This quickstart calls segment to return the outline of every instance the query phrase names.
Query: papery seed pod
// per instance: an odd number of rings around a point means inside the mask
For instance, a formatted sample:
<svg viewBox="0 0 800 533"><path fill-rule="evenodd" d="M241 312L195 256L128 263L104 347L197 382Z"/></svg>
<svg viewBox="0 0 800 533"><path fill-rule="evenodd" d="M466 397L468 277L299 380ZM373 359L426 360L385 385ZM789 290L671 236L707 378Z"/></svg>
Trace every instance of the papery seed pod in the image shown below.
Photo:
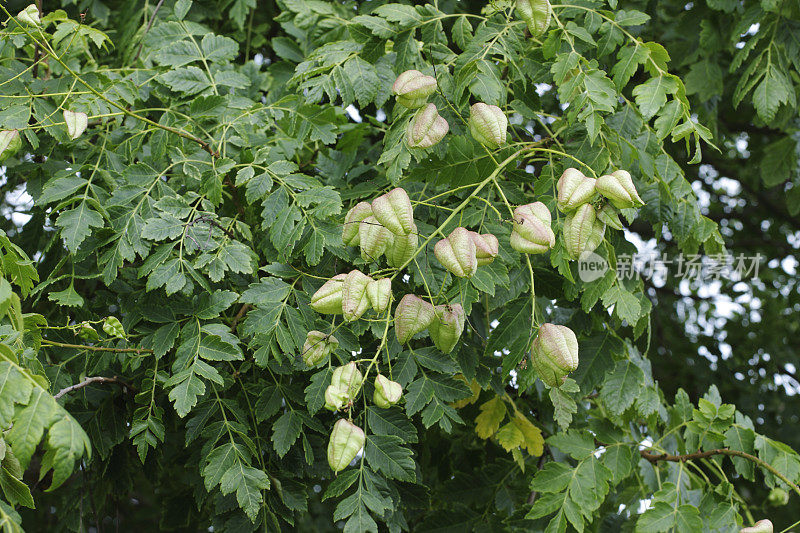
<svg viewBox="0 0 800 533"><path fill-rule="evenodd" d="M779 487L774 487L770 492L767 500L770 505L777 506L782 506L787 504L789 500L789 494L783 489Z"/></svg>
<svg viewBox="0 0 800 533"><path fill-rule="evenodd" d="M585 247L579 254L594 252L603 241L605 234L606 226L600 220L596 218Z"/></svg>
<svg viewBox="0 0 800 533"><path fill-rule="evenodd" d="M312 330L307 333L307 337L303 346L302 357L307 366L312 367L322 362L338 347L339 343L335 337L316 330Z"/></svg>
<svg viewBox="0 0 800 533"><path fill-rule="evenodd" d="M392 87L392 91L396 98L398 103L410 109L416 109L425 105L427 98L435 92L437 87L437 83L434 77L425 75L419 71L415 70L407 70L398 76Z"/></svg>
<svg viewBox="0 0 800 533"><path fill-rule="evenodd" d="M17 18L19 21L32 26L39 26L41 22L39 10L35 4L31 4L17 14Z"/></svg>
<svg viewBox="0 0 800 533"><path fill-rule="evenodd" d="M365 442L365 435L362 429L345 419L339 419L335 424L331 434L327 450L327 456L329 465L334 472L337 473L347 467L363 447Z"/></svg>
<svg viewBox="0 0 800 533"><path fill-rule="evenodd" d="M342 308L345 321L351 322L360 318L370 305L366 290L369 283L373 281L371 277L358 270L353 270L345 277L342 295Z"/></svg>
<svg viewBox="0 0 800 533"><path fill-rule="evenodd" d="M597 220L617 230L623 230L623 225L619 218L619 211L610 204L606 204L596 212Z"/></svg>
<svg viewBox="0 0 800 533"><path fill-rule="evenodd" d="M332 374L331 385L336 388L349 399L354 399L360 388L363 380L363 376L357 367L356 363L352 361L344 365L336 368Z"/></svg>
<svg viewBox="0 0 800 533"><path fill-rule="evenodd" d="M86 113L69 111L70 110L63 110L63 117L66 124L68 136L73 140L77 139L86 130L88 123L88 117Z"/></svg>
<svg viewBox="0 0 800 533"><path fill-rule="evenodd" d="M415 227L413 217L413 209L409 198L405 190L401 188L395 188L389 192L374 199L371 206L374 216L378 222L394 234L403 235L410 233Z"/></svg>
<svg viewBox="0 0 800 533"><path fill-rule="evenodd" d="M412 257L418 246L418 234L416 224L408 235L395 235L392 243L387 249L385 253L389 266L397 268L401 267L407 261Z"/></svg>
<svg viewBox="0 0 800 533"><path fill-rule="evenodd" d="M639 196L634 185L630 174L624 170L618 170L608 175L604 175L597 179L596 186L597 191L611 202L618 209L630 208L645 205Z"/></svg>
<svg viewBox="0 0 800 533"><path fill-rule="evenodd" d="M371 205L366 202L360 202L349 210L345 218L342 231L342 239L345 245L350 246L358 246L360 243L359 234L360 222L368 217L373 215Z"/></svg>
<svg viewBox="0 0 800 533"><path fill-rule="evenodd" d="M429 328L429 334L435 345L439 350L446 354L451 352L456 345L463 331L465 322L465 316L463 308L460 304L450 304L446 305L440 305L435 307L435 317Z"/></svg>
<svg viewBox="0 0 800 533"><path fill-rule="evenodd" d="M347 403L348 399L347 394L338 388L332 385L331 385L326 388L325 395L325 408L333 412L340 410Z"/></svg>
<svg viewBox="0 0 800 533"><path fill-rule="evenodd" d="M398 340L402 345L409 341L413 336L429 327L433 320L435 315L433 306L428 302L423 300L415 295L407 294L401 300L397 306L395 312L395 332Z"/></svg>
<svg viewBox="0 0 800 533"><path fill-rule="evenodd" d="M557 182L557 206L563 212L571 211L583 204L589 202L595 192L596 179L592 178L586 176L578 170L573 168L567 168Z"/></svg>
<svg viewBox="0 0 800 533"><path fill-rule="evenodd" d="M551 227L551 214L545 205L541 201L516 207L514 214L514 220L512 232L510 238L510 243L513 249L521 253L536 254L546 253L555 243L555 235Z"/></svg>
<svg viewBox="0 0 800 533"><path fill-rule="evenodd" d="M476 103L470 107L470 116L468 122L470 132L473 138L480 143L492 148L498 148L506 142L506 138L508 122L506 117L498 106L481 103Z"/></svg>
<svg viewBox="0 0 800 533"><path fill-rule="evenodd" d="M392 232L378 222L374 216L369 216L359 224L359 236L361 256L364 261L377 261L386 251L388 247L392 244L393 238Z"/></svg>
<svg viewBox="0 0 800 533"><path fill-rule="evenodd" d="M499 252L499 242L496 236L492 234L479 234L476 232L470 232L470 236L476 247L477 266L483 266L489 264L492 262Z"/></svg>
<svg viewBox="0 0 800 533"><path fill-rule="evenodd" d="M578 344L574 332L566 326L545 323L540 326L537 336L533 343L531 350L531 355L534 367L541 380L550 387L557 387L562 384L566 375L578 369Z"/></svg>
<svg viewBox="0 0 800 533"><path fill-rule="evenodd" d="M575 211L566 217L563 227L563 233L567 254L569 258L575 260L579 258L582 252L586 250L590 244L593 232L598 231L595 227L596 217L596 213L594 207L590 204L584 204Z"/></svg>
<svg viewBox="0 0 800 533"><path fill-rule="evenodd" d="M343 314L342 303L342 293L346 274L339 274L324 283L312 296L310 306L319 313L324 314Z"/></svg>
<svg viewBox="0 0 800 533"><path fill-rule="evenodd" d="M0 162L2 162L15 154L22 146L22 142L18 130L5 130L0 132Z"/></svg>
<svg viewBox="0 0 800 533"><path fill-rule="evenodd" d="M434 254L441 264L450 272L455 276L465 278L472 277L475 273L478 267L476 246L471 236L472 232L462 227L458 227L452 231L448 237L437 242L434 248Z"/></svg>
<svg viewBox="0 0 800 533"><path fill-rule="evenodd" d="M753 526L747 527L740 529L740 533L773 533L774 529L772 522L768 519L763 519L756 522Z"/></svg>
<svg viewBox="0 0 800 533"><path fill-rule="evenodd" d="M515 11L526 24L530 33L533 37L537 37L541 35L546 31L550 24L551 12L550 4L548 0L517 0Z"/></svg>
<svg viewBox="0 0 800 533"><path fill-rule="evenodd" d="M375 390L373 397L373 403L378 407L386 409L395 404L399 401L402 395L402 387L399 383L392 381L380 374L377 374L374 384Z"/></svg>
<svg viewBox="0 0 800 533"><path fill-rule="evenodd" d="M373 310L379 313L387 309L391 299L391 278L383 278L381 279L372 281L368 284L366 289L368 299Z"/></svg>
<svg viewBox="0 0 800 533"><path fill-rule="evenodd" d="M449 130L449 125L445 119L438 114L437 107L433 104L427 104L424 108L420 109L408 123L406 134L406 141L410 148L428 148L436 144L442 140Z"/></svg>

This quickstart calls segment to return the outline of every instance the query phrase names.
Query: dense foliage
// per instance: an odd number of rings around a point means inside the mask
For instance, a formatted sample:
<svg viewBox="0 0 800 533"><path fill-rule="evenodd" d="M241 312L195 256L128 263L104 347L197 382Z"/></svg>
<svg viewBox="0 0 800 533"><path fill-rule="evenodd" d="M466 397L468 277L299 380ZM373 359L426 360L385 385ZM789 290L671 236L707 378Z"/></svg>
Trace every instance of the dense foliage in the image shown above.
<svg viewBox="0 0 800 533"><path fill-rule="evenodd" d="M544 530L735 531L769 517L780 530L794 523L800 478L799 445L795 375L798 298L796 267L800 179L797 105L800 59L800 9L794 1L606 2L583 0L550 6L545 0L411 3L296 0L81 1L0 4L0 156L4 195L0 255L0 526L4 531L157 530L331 530ZM762 253L761 279L723 278L713 288L738 300L724 313L704 283L618 274L640 238L669 255ZM612 267L596 279L581 275L576 258L587 248Z"/></svg>

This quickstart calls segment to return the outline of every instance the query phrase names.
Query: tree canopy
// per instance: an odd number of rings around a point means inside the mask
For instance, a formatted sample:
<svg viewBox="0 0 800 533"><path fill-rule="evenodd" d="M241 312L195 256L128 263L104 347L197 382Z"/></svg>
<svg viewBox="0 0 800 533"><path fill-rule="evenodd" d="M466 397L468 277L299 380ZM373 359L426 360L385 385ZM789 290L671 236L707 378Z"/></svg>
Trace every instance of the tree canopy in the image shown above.
<svg viewBox="0 0 800 533"><path fill-rule="evenodd" d="M798 376L800 208L800 3L789 0L605 0L388 1L251 0L41 0L35 3L0 1L0 478L1 531L386 531L740 531L786 531L796 526L800 481Z"/></svg>

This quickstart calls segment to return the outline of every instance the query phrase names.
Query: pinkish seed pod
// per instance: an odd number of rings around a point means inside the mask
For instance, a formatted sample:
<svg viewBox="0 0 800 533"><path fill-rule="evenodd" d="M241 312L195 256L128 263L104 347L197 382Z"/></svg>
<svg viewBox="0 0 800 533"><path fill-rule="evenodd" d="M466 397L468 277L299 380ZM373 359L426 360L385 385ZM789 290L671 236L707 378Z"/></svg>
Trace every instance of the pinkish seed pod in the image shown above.
<svg viewBox="0 0 800 533"><path fill-rule="evenodd" d="M399 383L392 381L379 373L376 377L374 382L375 390L373 397L373 401L376 406L385 409L397 403L402 396L402 387Z"/></svg>
<svg viewBox="0 0 800 533"><path fill-rule="evenodd" d="M578 368L578 343L574 333L569 327L545 323L540 327L531 349L531 356L535 370L544 383L551 387L557 387L562 384L567 374L574 371Z"/></svg>
<svg viewBox="0 0 800 533"><path fill-rule="evenodd" d="M360 243L359 234L360 222L368 217L373 215L372 208L370 204L366 202L360 202L349 210L345 218L342 231L342 240L346 246L358 246Z"/></svg>
<svg viewBox="0 0 800 533"><path fill-rule="evenodd" d="M357 367L356 363L352 361L344 365L336 368L333 373L331 380L331 386L338 390L344 395L346 399L353 400L360 389L363 380L363 376Z"/></svg>
<svg viewBox="0 0 800 533"><path fill-rule="evenodd" d="M633 183L630 174L624 170L618 170L608 175L604 175L597 179L596 187L597 191L609 200L613 205L619 209L630 208L645 205L639 196Z"/></svg>
<svg viewBox="0 0 800 533"><path fill-rule="evenodd" d="M489 264L492 262L499 252L499 242L496 236L492 234L479 234L475 232L470 232L471 238L475 244L476 250L477 266L483 266Z"/></svg>
<svg viewBox="0 0 800 533"><path fill-rule="evenodd" d="M427 104L424 108L420 109L408 123L406 134L406 140L409 147L416 148L428 148L436 144L442 140L449 130L449 125L445 119L438 114L437 107L433 104Z"/></svg>
<svg viewBox="0 0 800 533"><path fill-rule="evenodd" d="M455 228L448 237L437 242L434 248L434 252L436 257L443 266L455 276L465 278L471 277L475 274L478 265L476 245L471 236L471 232L462 227Z"/></svg>
<svg viewBox="0 0 800 533"><path fill-rule="evenodd" d="M400 268L407 261L412 257L418 246L418 234L416 224L408 235L395 235L392 243L387 249L385 253L389 266L396 268Z"/></svg>
<svg viewBox="0 0 800 533"><path fill-rule="evenodd" d="M0 132L0 162L4 161L15 154L22 146L22 142L18 130L5 130Z"/></svg>
<svg viewBox="0 0 800 533"><path fill-rule="evenodd" d="M594 194L595 190L596 179L588 177L576 169L572 168L567 168L557 182L557 192L558 190L557 205L562 212L572 211L581 205L589 202Z"/></svg>
<svg viewBox="0 0 800 533"><path fill-rule="evenodd" d="M508 122L506 117L498 106L481 103L476 103L470 107L470 116L468 122L469 127L472 137L480 143L492 148L498 148L506 142L506 138Z"/></svg>
<svg viewBox="0 0 800 533"><path fill-rule="evenodd" d="M342 293L346 274L338 274L329 280L312 295L310 306L319 313L324 314L342 314Z"/></svg>
<svg viewBox="0 0 800 533"><path fill-rule="evenodd" d="M404 235L410 233L415 227L413 217L413 209L409 198L405 190L401 188L395 188L389 192L374 199L372 203L372 210L374 215L378 222L396 235Z"/></svg>
<svg viewBox="0 0 800 533"><path fill-rule="evenodd" d="M551 227L551 214L545 205L541 201L516 207L514 214L514 223L510 239L510 243L513 249L521 253L536 254L546 253L555 243L555 236Z"/></svg>
<svg viewBox="0 0 800 533"><path fill-rule="evenodd" d="M546 31L550 24L551 12L550 4L548 0L517 0L515 12L526 24L529 31L533 37L537 37L541 35Z"/></svg>
<svg viewBox="0 0 800 533"><path fill-rule="evenodd" d="M325 408L333 412L340 410L347 403L348 399L345 393L333 385L329 385L326 389L325 394Z"/></svg>
<svg viewBox="0 0 800 533"><path fill-rule="evenodd" d="M412 294L407 294L401 300L397 306L395 312L395 332L398 340L401 344L405 344L416 334L423 331L430 326L434 318L435 314L433 306L428 302Z"/></svg>
<svg viewBox="0 0 800 533"><path fill-rule="evenodd" d="M367 293L367 285L374 280L369 276L364 274L358 270L353 270L345 277L342 295L342 307L344 318L347 322L351 322L360 318L370 305Z"/></svg>
<svg viewBox="0 0 800 533"><path fill-rule="evenodd" d="M392 232L382 225L378 221L374 216L369 216L359 224L359 236L361 256L364 261L378 261L381 255L385 253L388 247L392 244L393 238Z"/></svg>
<svg viewBox="0 0 800 533"><path fill-rule="evenodd" d="M593 251L602 240L604 232L604 225L600 228L596 227L596 213L594 207L590 204L584 204L578 208L575 212L571 213L566 217L563 228L563 234L568 257L573 260L577 260L583 252L588 250L593 243L595 247L588 251ZM600 240L596 239L600 232Z"/></svg>
<svg viewBox="0 0 800 533"><path fill-rule="evenodd" d="M446 354L451 352L457 344L460 337L463 331L465 322L465 314L463 308L460 304L436 305L435 312L435 317L429 328L429 334L435 345L439 350Z"/></svg>
<svg viewBox="0 0 800 533"><path fill-rule="evenodd" d="M334 336L326 334L316 330L308 331L306 340L303 346L302 358L307 366L313 367L325 360L331 353L335 351L339 344L338 340Z"/></svg>
<svg viewBox="0 0 800 533"><path fill-rule="evenodd" d="M373 310L379 313L386 310L390 302L392 294L391 289L391 278L383 278L381 279L372 281L368 284L366 289L368 299Z"/></svg>
<svg viewBox="0 0 800 533"><path fill-rule="evenodd" d="M437 83L434 77L425 75L419 71L415 70L407 70L399 75L392 87L392 91L396 97L398 103L410 109L416 109L425 105L427 98L435 92L437 87Z"/></svg>
<svg viewBox="0 0 800 533"><path fill-rule="evenodd" d="M335 424L331 434L327 450L327 457L329 465L334 472L337 473L347 467L363 447L365 442L365 435L362 429L345 419L339 419Z"/></svg>
<svg viewBox="0 0 800 533"><path fill-rule="evenodd" d="M40 26L41 22L39 10L35 4L29 4L25 9L21 11L17 14L17 18L19 21L31 26Z"/></svg>
<svg viewBox="0 0 800 533"><path fill-rule="evenodd" d="M774 529L772 522L768 519L763 519L756 522L753 526L747 527L740 529L740 533L773 533Z"/></svg>

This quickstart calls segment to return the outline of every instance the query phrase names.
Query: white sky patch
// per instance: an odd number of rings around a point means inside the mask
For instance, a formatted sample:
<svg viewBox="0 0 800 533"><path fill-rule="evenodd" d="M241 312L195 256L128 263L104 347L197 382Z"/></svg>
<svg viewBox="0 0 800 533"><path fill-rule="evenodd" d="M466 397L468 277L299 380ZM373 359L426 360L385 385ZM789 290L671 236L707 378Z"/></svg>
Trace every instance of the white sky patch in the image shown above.
<svg viewBox="0 0 800 533"><path fill-rule="evenodd" d="M354 105L350 104L345 109L346 113L349 115L352 120L358 123L362 123L362 118L358 110Z"/></svg>

